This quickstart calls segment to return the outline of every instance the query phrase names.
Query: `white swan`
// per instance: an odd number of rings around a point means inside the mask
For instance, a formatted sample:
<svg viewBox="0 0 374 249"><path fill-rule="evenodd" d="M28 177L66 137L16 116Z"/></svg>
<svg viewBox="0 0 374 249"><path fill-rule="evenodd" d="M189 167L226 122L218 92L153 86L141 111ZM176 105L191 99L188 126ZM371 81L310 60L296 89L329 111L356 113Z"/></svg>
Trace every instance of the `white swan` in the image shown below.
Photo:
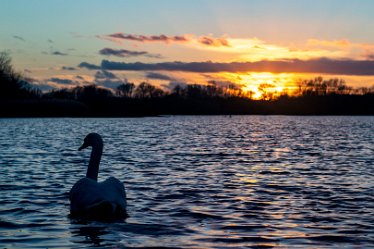
<svg viewBox="0 0 374 249"><path fill-rule="evenodd" d="M86 175L86 177L81 179L75 183L70 192L69 198L71 203L70 210L71 215L81 217L93 219L114 219L127 217L126 208L127 205L126 200L126 194L124 186L119 180L113 177L110 177L106 180L102 182L97 182L99 166L103 148L103 142L101 136L96 133L91 133L86 136L83 145L78 149L81 150L89 146L92 146L92 151Z"/></svg>

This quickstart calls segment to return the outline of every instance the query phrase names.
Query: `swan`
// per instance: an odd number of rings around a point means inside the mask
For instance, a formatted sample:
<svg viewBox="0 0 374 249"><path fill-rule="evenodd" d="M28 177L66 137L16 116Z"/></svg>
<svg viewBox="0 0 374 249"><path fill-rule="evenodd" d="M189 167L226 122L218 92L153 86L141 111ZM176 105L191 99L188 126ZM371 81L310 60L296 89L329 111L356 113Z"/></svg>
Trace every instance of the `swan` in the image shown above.
<svg viewBox="0 0 374 249"><path fill-rule="evenodd" d="M90 146L92 146L91 154L86 176L75 183L71 189L69 194L70 204L70 214L74 217L82 217L92 219L119 219L127 217L126 206L127 206L126 199L126 194L124 186L119 180L114 177L110 177L102 182L97 182L100 161L103 149L103 142L101 136L96 133L90 133L85 137L83 145L78 150L80 151Z"/></svg>

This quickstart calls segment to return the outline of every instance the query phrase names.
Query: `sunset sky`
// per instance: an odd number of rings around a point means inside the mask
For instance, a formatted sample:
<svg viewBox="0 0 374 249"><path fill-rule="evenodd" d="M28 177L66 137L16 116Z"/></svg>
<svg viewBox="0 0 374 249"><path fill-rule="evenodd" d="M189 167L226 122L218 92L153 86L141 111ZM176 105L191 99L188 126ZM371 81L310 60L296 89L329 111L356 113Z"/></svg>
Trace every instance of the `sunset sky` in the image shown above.
<svg viewBox="0 0 374 249"><path fill-rule="evenodd" d="M9 52L16 69L22 72L43 90L95 83L104 87L113 88L126 81L137 83L145 81L164 87L188 83L203 83L214 80L219 84L233 83L253 91L262 83L273 84L277 90L291 88L297 79L310 78L321 75L327 78L337 77L345 79L348 85L358 87L374 85L374 1L370 0L208 0L140 0L132 1L108 0L104 1L92 0L54 0L50 1L36 0L3 0L0 6L0 50Z"/></svg>

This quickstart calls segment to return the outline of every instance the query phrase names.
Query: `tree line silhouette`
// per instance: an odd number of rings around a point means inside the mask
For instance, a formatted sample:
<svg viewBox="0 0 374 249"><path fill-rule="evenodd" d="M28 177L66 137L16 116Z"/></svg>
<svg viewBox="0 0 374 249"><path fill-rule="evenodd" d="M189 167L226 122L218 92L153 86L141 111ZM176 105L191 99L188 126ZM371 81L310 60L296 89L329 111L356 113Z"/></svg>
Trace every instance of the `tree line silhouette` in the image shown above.
<svg viewBox="0 0 374 249"><path fill-rule="evenodd" d="M255 114L312 115L374 115L374 88L350 88L342 79L330 79L326 80L321 77L307 80L298 80L297 85L297 90L292 96L285 92L277 94L270 89L275 86L269 84L262 84L257 88L262 94L261 100L252 100L253 92L245 92L235 84L228 84L220 87L212 80L205 85L197 84L177 84L168 91L163 90L147 82L143 82L138 85L128 82L119 85L114 91L94 85L79 86L72 88L57 89L44 93L34 87L19 73L13 69L9 55L5 53L0 53L0 116L5 117L51 116L61 117L59 116L87 117L93 116L104 117L148 116L153 115L230 115Z"/></svg>

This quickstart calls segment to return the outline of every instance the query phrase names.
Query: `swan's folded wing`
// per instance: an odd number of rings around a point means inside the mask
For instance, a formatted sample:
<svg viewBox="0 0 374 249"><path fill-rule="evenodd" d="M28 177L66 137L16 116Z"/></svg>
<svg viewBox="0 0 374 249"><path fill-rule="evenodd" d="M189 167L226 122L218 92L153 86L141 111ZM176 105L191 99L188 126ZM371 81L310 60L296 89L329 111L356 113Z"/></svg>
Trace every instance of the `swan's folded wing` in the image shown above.
<svg viewBox="0 0 374 249"><path fill-rule="evenodd" d="M78 213L83 212L89 207L96 204L97 203L101 202L103 195L100 190L99 192L98 190L98 186L97 182L91 179L87 178L82 178L76 183L75 183L70 192L71 210L72 213Z"/></svg>
<svg viewBox="0 0 374 249"><path fill-rule="evenodd" d="M105 202L110 203L116 207L119 206L124 210L126 209L126 195L124 187L122 183L114 177L109 177L106 181L99 183L93 180L88 178L84 178L78 181L72 188L70 192L71 210L71 214L77 214L84 213L88 210L100 204Z"/></svg>
<svg viewBox="0 0 374 249"><path fill-rule="evenodd" d="M125 210L127 205L126 200L126 194L124 186L119 180L113 177L109 177L108 179L103 182L99 183L100 187L105 191L105 199L110 202L119 205Z"/></svg>

